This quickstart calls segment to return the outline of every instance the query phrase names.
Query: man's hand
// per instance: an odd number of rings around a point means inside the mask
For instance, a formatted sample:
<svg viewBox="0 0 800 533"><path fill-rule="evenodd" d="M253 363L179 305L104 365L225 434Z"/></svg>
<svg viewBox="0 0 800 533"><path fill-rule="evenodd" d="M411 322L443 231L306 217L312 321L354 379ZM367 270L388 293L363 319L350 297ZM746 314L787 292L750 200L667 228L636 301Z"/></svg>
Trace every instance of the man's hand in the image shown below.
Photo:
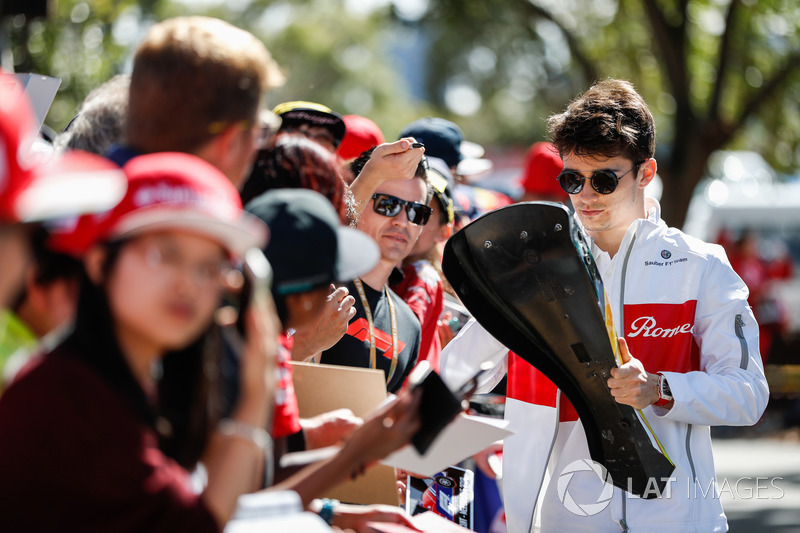
<svg viewBox="0 0 800 533"><path fill-rule="evenodd" d="M328 297L322 313L318 317L315 323L304 330L296 332L293 337L294 343L292 350L292 360L303 361L321 352L330 348L338 342L346 332L349 322L356 315L355 299L349 295L347 287L336 287L331 285L331 293Z"/></svg>
<svg viewBox="0 0 800 533"><path fill-rule="evenodd" d="M401 393L398 397L371 413L362 426L353 432L346 442L341 453L352 460L362 468L368 466L408 443L420 427L419 408L422 392L422 388L417 388L411 393Z"/></svg>
<svg viewBox="0 0 800 533"><path fill-rule="evenodd" d="M334 445L344 440L357 428L363 424L363 419L354 415L350 409L343 408L320 414L312 418L300 420L304 435L307 450L315 449Z"/></svg>
<svg viewBox="0 0 800 533"><path fill-rule="evenodd" d="M368 524L371 522L386 522L399 524L417 531L421 531L413 523L410 516L398 507L387 505L355 505L341 504L336 507L334 511L334 525L340 528L358 533L373 533L374 529L370 528Z"/></svg>
<svg viewBox="0 0 800 533"><path fill-rule="evenodd" d="M245 338L240 357L240 395L237 405L237 410L247 410L251 415L245 422L259 426L263 424L271 407L269 398L275 392L275 367L278 350L278 333L280 329L278 316L270 295L264 306L252 305L245 309Z"/></svg>
<svg viewBox="0 0 800 533"><path fill-rule="evenodd" d="M438 321L437 319L437 331L440 341L442 349L456 336L449 324L452 314L447 310Z"/></svg>
<svg viewBox="0 0 800 533"><path fill-rule="evenodd" d="M396 179L409 179L413 178L424 152L424 147L412 148L413 138L404 138L392 143L385 143L377 146L366 164L350 186L356 205L356 210L361 213L375 191L383 182Z"/></svg>
<svg viewBox="0 0 800 533"><path fill-rule="evenodd" d="M622 366L611 369L611 377L607 382L613 396L618 403L632 406L637 409L642 409L654 403L659 399L658 384L659 374L651 374L646 371L640 361L631 355L625 339L620 337L618 340L619 344Z"/></svg>
<svg viewBox="0 0 800 533"><path fill-rule="evenodd" d="M502 460L503 442L498 442L491 445L485 449L472 456L477 467L490 479L499 479L502 475Z"/></svg>

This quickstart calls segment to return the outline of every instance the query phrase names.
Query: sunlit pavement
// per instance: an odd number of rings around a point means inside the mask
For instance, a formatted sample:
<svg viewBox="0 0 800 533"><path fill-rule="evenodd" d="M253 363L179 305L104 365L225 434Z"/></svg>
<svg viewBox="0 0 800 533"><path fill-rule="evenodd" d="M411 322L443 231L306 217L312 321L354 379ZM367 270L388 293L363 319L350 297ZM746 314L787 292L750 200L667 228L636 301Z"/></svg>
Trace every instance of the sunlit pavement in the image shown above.
<svg viewBox="0 0 800 533"><path fill-rule="evenodd" d="M800 532L800 439L790 434L789 438L755 438L714 439L714 453L720 496L732 533L743 533Z"/></svg>

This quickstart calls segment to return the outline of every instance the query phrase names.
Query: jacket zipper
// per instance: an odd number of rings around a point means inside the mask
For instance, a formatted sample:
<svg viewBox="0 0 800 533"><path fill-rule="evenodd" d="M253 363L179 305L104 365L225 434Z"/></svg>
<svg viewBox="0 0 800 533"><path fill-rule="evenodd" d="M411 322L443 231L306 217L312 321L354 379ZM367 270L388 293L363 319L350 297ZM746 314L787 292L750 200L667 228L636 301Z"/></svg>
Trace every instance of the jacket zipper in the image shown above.
<svg viewBox="0 0 800 533"><path fill-rule="evenodd" d="M628 247L623 261L621 278L620 289L620 303L619 316L620 330L623 337L625 336L624 305L625 289L628 265L629 260L632 253L633 247L636 241L637 235L634 231L629 247Z"/></svg>
<svg viewBox="0 0 800 533"><path fill-rule="evenodd" d="M529 525L527 531L532 531L537 509L538 500L542 489L543 484L547 471L547 466L551 457L552 453L558 434L560 423L560 413L561 391L560 389L556 389L556 397L555 428L545 463L545 466L538 484L538 489L534 500L534 504L529 521Z"/></svg>
<svg viewBox="0 0 800 533"><path fill-rule="evenodd" d="M749 358L749 352L747 344L744 336L743 329L745 324L741 314L737 314L735 317L735 333L738 338L740 342L742 352L742 356L740 366L743 369L747 369L747 366Z"/></svg>
<svg viewBox="0 0 800 533"><path fill-rule="evenodd" d="M625 290L628 264L637 237L636 233L634 232L624 258L622 268L620 288L619 320L621 336L625 338L624 304ZM622 502L622 516L619 522L622 533L627 533L629 529L627 522L627 494L624 490L620 489Z"/></svg>
<svg viewBox="0 0 800 533"><path fill-rule="evenodd" d="M626 520L626 514L627 494L624 490L620 489L622 496L622 517L619 522L621 529L622 533L629 533L629 527Z"/></svg>
<svg viewBox="0 0 800 533"><path fill-rule="evenodd" d="M689 424L687 428L686 445L686 450L691 470L692 474L692 480L696 482L696 472L695 467L692 456L690 444L691 442L691 436L693 425Z"/></svg>

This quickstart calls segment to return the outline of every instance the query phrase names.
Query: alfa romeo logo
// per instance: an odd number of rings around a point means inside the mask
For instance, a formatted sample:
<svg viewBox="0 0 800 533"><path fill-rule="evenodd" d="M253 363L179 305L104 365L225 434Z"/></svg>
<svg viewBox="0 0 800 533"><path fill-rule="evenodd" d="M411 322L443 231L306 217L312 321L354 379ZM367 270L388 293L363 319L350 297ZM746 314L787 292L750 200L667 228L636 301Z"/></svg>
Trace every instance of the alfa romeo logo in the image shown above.
<svg viewBox="0 0 800 533"><path fill-rule="evenodd" d="M610 478L605 467L589 459L581 459L573 462L566 466L560 475L557 482L557 491L559 499L568 511L579 516L593 516L605 509L610 503L613 496L613 485L609 482ZM580 472L594 472L603 483L603 489L595 502L575 502L569 491L569 485L575 475Z"/></svg>
<svg viewBox="0 0 800 533"><path fill-rule="evenodd" d="M660 256L664 259L669 259L671 256L672 255L670 251L666 250L662 250Z"/></svg>

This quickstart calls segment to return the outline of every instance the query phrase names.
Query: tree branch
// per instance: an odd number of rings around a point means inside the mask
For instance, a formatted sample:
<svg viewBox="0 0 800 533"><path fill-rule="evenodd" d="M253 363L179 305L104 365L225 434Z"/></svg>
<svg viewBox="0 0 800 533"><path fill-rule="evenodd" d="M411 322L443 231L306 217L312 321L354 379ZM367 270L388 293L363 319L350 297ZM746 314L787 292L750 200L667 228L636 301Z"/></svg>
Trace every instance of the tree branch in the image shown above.
<svg viewBox="0 0 800 533"><path fill-rule="evenodd" d="M724 81L727 70L731 49L731 39L733 34L734 18L737 9L740 4L740 0L731 0L726 14L725 23L725 29L720 42L719 54L716 71L716 77L709 105L708 114L709 119L717 119L719 115L719 109Z"/></svg>
<svg viewBox="0 0 800 533"><path fill-rule="evenodd" d="M569 50L582 70L586 79L590 82L595 82L598 78L598 72L593 61L590 60L583 50L575 35L559 21L555 19L552 13L533 3L528 0L521 0L520 4L528 13L528 17L546 19L554 24L560 29L568 43Z"/></svg>
<svg viewBox="0 0 800 533"><path fill-rule="evenodd" d="M686 17L685 11L687 3L683 0L682 5L684 9L682 23L677 27L670 26L657 4L656 0L642 0L643 5L655 37L658 48L665 60L669 81L673 89L673 95L679 103L688 102L688 86L685 65L685 59L683 54Z"/></svg>
<svg viewBox="0 0 800 533"><path fill-rule="evenodd" d="M796 70L796 66L800 61L800 50L795 50L787 58L783 65L775 70L773 76L762 86L760 90L752 94L745 105L741 114L737 120L733 123L734 131L741 129L747 120L756 113L762 104L774 96L775 94Z"/></svg>

